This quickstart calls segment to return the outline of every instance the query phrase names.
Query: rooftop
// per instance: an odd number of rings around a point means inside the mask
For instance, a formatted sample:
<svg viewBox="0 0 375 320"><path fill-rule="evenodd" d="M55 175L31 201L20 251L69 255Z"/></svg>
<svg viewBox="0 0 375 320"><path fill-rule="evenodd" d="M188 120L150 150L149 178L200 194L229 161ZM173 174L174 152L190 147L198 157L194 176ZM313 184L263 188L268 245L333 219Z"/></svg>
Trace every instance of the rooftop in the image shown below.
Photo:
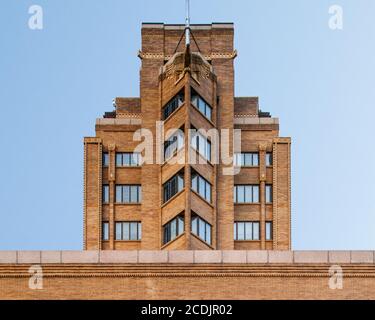
<svg viewBox="0 0 375 320"><path fill-rule="evenodd" d="M210 24L190 24L190 29L194 30L198 30L216 28L234 29L234 24L230 22L213 22ZM143 22L142 25L142 29L151 28L162 28L172 30L184 30L186 26L185 24L167 24L159 22Z"/></svg>

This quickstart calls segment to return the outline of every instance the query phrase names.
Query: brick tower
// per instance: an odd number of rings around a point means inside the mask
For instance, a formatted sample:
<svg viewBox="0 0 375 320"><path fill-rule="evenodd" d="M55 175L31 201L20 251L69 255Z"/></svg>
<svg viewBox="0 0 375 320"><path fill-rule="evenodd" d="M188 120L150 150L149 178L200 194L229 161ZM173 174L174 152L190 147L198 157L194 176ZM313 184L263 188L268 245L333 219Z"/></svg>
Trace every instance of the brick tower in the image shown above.
<svg viewBox="0 0 375 320"><path fill-rule="evenodd" d="M234 28L232 23L215 23L204 25L190 25L187 34L185 25L170 25L155 23L143 23L142 28L142 48L138 55L141 60L140 85L140 98L115 98L115 111L108 112L96 122L96 136L84 138L84 248L88 250L160 250L230 250L234 249L245 250L289 250L291 245L290 148L290 138L280 138L278 119L259 109L258 97L234 97L234 61L236 54L233 45ZM222 151L222 140L216 150L216 139L208 133L213 129L229 129L228 149L236 168L240 167L239 173L234 175L226 174L224 170L234 165L213 159L214 150ZM233 151L233 129L241 129L241 152ZM141 163L146 153L136 151L141 142L151 152L152 162ZM192 149L196 155L198 164L188 161ZM157 122L164 121L161 135ZM195 134L187 134L192 129L200 130ZM150 134L153 139L144 139ZM136 141L138 136L145 140Z"/></svg>

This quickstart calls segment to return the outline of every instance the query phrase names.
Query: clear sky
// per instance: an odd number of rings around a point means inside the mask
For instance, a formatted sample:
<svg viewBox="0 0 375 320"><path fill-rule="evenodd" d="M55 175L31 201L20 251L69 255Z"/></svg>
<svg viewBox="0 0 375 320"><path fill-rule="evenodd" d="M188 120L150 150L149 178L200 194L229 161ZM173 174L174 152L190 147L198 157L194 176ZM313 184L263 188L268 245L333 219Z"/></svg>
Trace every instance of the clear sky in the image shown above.
<svg viewBox="0 0 375 320"><path fill-rule="evenodd" d="M375 159L374 136L375 106L375 0L245 0L241 1L207 0L191 0L191 23L235 22L235 46L238 51L236 62L236 96L259 96L261 108L280 118L282 136L292 136L292 249L375 249ZM139 96L139 62L137 52L140 48L140 22L184 23L184 0L138 1L113 0L2 0L0 24L0 102L1 113L0 136L1 149L0 166L1 187L0 198L0 249L82 249L83 192L83 136L94 136L95 119L112 108L111 99L117 96ZM344 30L330 30L328 9L333 3L343 7ZM41 5L44 11L43 30L29 30L29 7L34 4Z"/></svg>

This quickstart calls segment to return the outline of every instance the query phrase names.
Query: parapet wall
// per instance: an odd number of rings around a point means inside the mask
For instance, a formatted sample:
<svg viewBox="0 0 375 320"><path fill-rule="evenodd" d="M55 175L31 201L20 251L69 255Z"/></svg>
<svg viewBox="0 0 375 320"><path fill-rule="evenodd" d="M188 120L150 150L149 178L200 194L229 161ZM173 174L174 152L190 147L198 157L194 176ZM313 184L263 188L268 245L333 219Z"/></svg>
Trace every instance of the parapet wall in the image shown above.
<svg viewBox="0 0 375 320"><path fill-rule="evenodd" d="M348 264L375 264L375 256L374 251L266 251L251 250L215 251L210 250L172 251L151 251L145 250L119 251L113 251L107 250L105 251L0 251L0 265L8 264L69 264L80 263L84 264L107 263L121 264L148 263L165 263L170 264L177 263L200 264L234 264L276 264L283 263L296 265L297 264L314 264L318 263L329 264L339 263Z"/></svg>
<svg viewBox="0 0 375 320"><path fill-rule="evenodd" d="M375 299L375 264L373 251L0 251L0 299L190 299ZM42 287L32 285L42 279Z"/></svg>

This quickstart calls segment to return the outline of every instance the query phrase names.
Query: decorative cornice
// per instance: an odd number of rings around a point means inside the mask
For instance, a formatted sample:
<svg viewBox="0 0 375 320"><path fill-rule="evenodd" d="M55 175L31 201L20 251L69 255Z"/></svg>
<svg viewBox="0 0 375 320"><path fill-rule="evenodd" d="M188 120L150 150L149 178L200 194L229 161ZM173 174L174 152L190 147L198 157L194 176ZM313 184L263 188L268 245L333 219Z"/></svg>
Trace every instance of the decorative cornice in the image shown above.
<svg viewBox="0 0 375 320"><path fill-rule="evenodd" d="M116 118L142 118L142 114L140 113L129 113L125 112L121 113L122 112L117 112L116 114Z"/></svg>
<svg viewBox="0 0 375 320"><path fill-rule="evenodd" d="M203 55L204 59L208 60L217 59L233 59L237 57L237 52L235 49L233 52L221 53L213 53L209 55ZM145 53L141 51L138 52L138 57L141 59L155 59L170 60L172 57L172 55L164 55L164 53Z"/></svg>
<svg viewBox="0 0 375 320"><path fill-rule="evenodd" d="M235 113L234 116L234 118L245 118L249 117L253 118L257 118L258 116L257 114L243 113Z"/></svg>
<svg viewBox="0 0 375 320"><path fill-rule="evenodd" d="M229 264L217 265L196 265L194 266L186 264L162 264L155 266L140 264L135 271L134 266L124 264L120 265L90 265L86 264L76 265L55 266L43 265L43 277L48 278L89 278L100 277L111 278L148 277L161 277L165 278L176 277L222 277L263 277L267 278L278 277L284 278L297 277L313 277L326 278L330 277L329 271L330 265L313 264L313 265L300 264L291 269L291 264L269 265L262 265L258 266L250 265ZM372 265L354 265L342 264L343 276L346 278L375 278L375 267ZM25 265L20 265L16 266L12 265L6 269L0 267L0 278L30 278L29 267Z"/></svg>
<svg viewBox="0 0 375 320"><path fill-rule="evenodd" d="M212 53L210 56L211 59L235 59L237 56L237 50L232 51L234 52L226 53Z"/></svg>

